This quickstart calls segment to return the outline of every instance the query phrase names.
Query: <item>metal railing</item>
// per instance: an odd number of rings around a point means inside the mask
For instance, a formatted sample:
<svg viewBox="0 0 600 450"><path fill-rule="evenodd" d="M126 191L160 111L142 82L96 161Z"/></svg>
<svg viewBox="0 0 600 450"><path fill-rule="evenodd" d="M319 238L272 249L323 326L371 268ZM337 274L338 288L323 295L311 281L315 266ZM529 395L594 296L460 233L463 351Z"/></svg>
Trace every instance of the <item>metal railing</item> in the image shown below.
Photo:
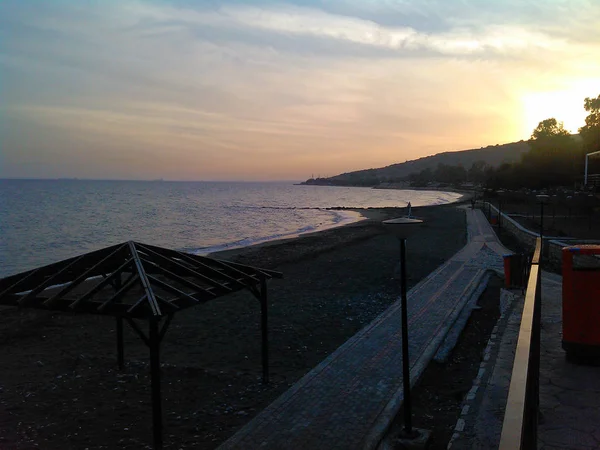
<svg viewBox="0 0 600 450"><path fill-rule="evenodd" d="M537 431L539 408L539 381L540 347L541 303L541 239L537 238L536 247L532 261L527 286L522 316L508 396L499 448L501 450L513 450L517 449L532 450L537 448Z"/></svg>

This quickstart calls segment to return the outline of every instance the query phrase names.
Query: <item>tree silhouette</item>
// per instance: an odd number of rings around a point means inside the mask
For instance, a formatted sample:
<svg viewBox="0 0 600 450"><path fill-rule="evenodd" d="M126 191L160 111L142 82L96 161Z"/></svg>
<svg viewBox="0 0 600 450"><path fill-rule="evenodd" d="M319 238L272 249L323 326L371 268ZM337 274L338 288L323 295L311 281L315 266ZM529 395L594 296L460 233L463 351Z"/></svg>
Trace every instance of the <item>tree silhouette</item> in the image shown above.
<svg viewBox="0 0 600 450"><path fill-rule="evenodd" d="M584 148L586 152L600 151L600 95L595 98L585 98L584 103L584 109L590 113L585 120L585 125L578 130L582 138Z"/></svg>
<svg viewBox="0 0 600 450"><path fill-rule="evenodd" d="M550 139L555 138L559 136L569 136L570 134L564 127L563 122L559 122L554 118L550 118L540 122L536 128L533 131L531 138L533 140L538 140Z"/></svg>

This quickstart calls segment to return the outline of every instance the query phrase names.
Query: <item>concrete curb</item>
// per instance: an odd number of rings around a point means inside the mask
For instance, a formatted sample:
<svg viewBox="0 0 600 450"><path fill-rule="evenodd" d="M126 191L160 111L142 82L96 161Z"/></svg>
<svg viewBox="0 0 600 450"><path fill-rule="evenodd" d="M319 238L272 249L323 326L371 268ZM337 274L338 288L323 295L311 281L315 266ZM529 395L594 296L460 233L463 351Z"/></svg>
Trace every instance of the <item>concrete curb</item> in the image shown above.
<svg viewBox="0 0 600 450"><path fill-rule="evenodd" d="M450 315L446 325L431 339L423 352L411 367L411 377L410 381L411 387L414 386L428 365L459 317L463 309L478 290L488 271L482 269L465 289L462 296L464 300L456 306ZM403 387L401 386L396 392L376 420L369 433L363 441L361 447L363 449L375 449L380 444L394 419L398 415L403 403Z"/></svg>
<svg viewBox="0 0 600 450"><path fill-rule="evenodd" d="M478 286L467 300L464 307L433 358L433 360L439 363L443 363L447 361L448 357L456 345L470 317L472 312L476 306L479 299L487 287L491 275L494 271L488 270L484 274Z"/></svg>
<svg viewBox="0 0 600 450"><path fill-rule="evenodd" d="M468 434L473 425L468 417L476 411L479 405L477 400L480 394L486 389L485 385L493 374L496 361L492 359L492 355L498 352L501 343L508 324L519 296L502 288L500 300L500 308L501 314L493 329L484 351L478 372L473 381L472 387L464 397L461 408L461 414L455 425L454 432L447 446L448 450L455 448L463 448L464 442L460 442L461 446L458 446L460 440Z"/></svg>

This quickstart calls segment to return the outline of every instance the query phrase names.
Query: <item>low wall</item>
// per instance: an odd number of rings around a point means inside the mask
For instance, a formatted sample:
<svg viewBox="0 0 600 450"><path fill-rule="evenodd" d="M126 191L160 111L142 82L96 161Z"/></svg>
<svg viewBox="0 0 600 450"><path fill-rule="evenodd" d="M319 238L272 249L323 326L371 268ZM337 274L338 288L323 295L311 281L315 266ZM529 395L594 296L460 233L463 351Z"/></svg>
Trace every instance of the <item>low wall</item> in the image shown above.
<svg viewBox="0 0 600 450"><path fill-rule="evenodd" d="M542 254L548 263L553 267L560 270L562 263L562 248L566 246L577 244L600 244L599 240L580 240L575 238L565 237L544 236ZM501 213L501 227L513 235L522 244L530 251L533 252L535 248L535 240L539 237L539 233L534 232L525 228L505 213ZM488 202L481 203L484 213L490 210L498 216L499 210L493 205Z"/></svg>

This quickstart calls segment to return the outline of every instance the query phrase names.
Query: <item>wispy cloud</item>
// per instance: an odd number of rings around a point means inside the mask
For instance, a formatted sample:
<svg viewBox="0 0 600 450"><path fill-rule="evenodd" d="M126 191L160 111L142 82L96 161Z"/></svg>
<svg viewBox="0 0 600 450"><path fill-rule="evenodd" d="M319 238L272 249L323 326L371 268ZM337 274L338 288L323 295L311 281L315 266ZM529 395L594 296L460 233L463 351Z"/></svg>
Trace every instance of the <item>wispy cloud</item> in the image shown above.
<svg viewBox="0 0 600 450"><path fill-rule="evenodd" d="M322 1L303 2L145 2L137 1L86 3L60 1L30 5L6 0L0 7L0 68L2 75L0 118L11 126L4 127L1 176L109 176L127 160L131 178L302 178L314 171L333 173L397 162L435 152L488 144L527 137L530 118L522 103L537 92L577 91L577 84L600 85L600 7L591 2L565 2L409 1Z"/></svg>

